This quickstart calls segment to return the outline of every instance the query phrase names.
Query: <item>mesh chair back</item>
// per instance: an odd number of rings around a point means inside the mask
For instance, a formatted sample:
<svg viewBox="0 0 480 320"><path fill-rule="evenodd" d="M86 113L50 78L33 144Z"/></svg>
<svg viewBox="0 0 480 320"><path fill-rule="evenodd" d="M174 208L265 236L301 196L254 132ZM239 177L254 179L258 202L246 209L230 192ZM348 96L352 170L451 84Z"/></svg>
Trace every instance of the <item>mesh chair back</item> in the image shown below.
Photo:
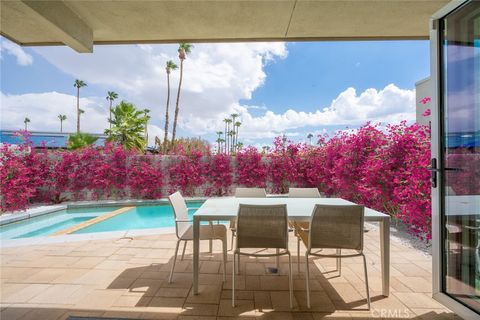
<svg viewBox="0 0 480 320"><path fill-rule="evenodd" d="M287 210L286 205L252 205L240 204L237 220L237 248L279 248L288 249L288 233Z"/></svg>
<svg viewBox="0 0 480 320"><path fill-rule="evenodd" d="M175 217L176 220L184 220L182 221L176 221L176 233L178 238L179 238L187 231L191 224L186 220L189 220L188 213L187 205L181 193L177 191L168 197L169 201L172 206Z"/></svg>
<svg viewBox="0 0 480 320"><path fill-rule="evenodd" d="M309 248L329 248L352 249L362 252L363 248L363 236L364 214L364 207L359 205L323 205L317 204L314 209L310 223L309 242Z"/></svg>
<svg viewBox="0 0 480 320"><path fill-rule="evenodd" d="M289 198L321 198L321 196L317 188L289 188Z"/></svg>
<svg viewBox="0 0 480 320"><path fill-rule="evenodd" d="M264 188L236 188L235 195L235 197L240 198L265 198L266 196L266 192Z"/></svg>

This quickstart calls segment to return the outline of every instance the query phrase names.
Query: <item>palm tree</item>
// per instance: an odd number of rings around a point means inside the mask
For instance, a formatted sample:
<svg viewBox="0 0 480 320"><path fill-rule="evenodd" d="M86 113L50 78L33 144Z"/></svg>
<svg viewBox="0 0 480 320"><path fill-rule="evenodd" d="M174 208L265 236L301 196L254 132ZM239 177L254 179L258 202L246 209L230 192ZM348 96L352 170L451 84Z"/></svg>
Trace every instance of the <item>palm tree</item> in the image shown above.
<svg viewBox="0 0 480 320"><path fill-rule="evenodd" d="M150 110L146 108L143 111L145 115L145 134L144 132L146 146L148 147L148 121L152 118L149 115Z"/></svg>
<svg viewBox="0 0 480 320"><path fill-rule="evenodd" d="M29 130L28 129L28 123L31 122L29 118L27 117L24 118L25 131Z"/></svg>
<svg viewBox="0 0 480 320"><path fill-rule="evenodd" d="M229 146L230 148L229 152L231 155L234 151L235 145L234 147L235 130L230 130L228 134L228 135L230 138ZM233 126L232 127L233 129Z"/></svg>
<svg viewBox="0 0 480 320"><path fill-rule="evenodd" d="M221 152L220 147L221 149L221 143L223 139L219 137L219 138L216 139L217 145L217 154Z"/></svg>
<svg viewBox="0 0 480 320"><path fill-rule="evenodd" d="M169 128L169 111L170 91L170 74L172 70L175 70L179 67L171 60L170 60L166 62L167 83L167 98L165 116L164 138L163 145L164 152L167 152L168 126Z"/></svg>
<svg viewBox="0 0 480 320"><path fill-rule="evenodd" d="M80 131L80 109L79 105L80 93L80 88L88 85L83 81L78 79L76 79L73 86L77 88L77 133L81 132Z"/></svg>
<svg viewBox="0 0 480 320"><path fill-rule="evenodd" d="M312 143L311 139L313 138L313 134L311 133L310 132L307 136L307 137L309 140L309 144L312 145Z"/></svg>
<svg viewBox="0 0 480 320"><path fill-rule="evenodd" d="M123 145L124 148L128 150L135 149L142 152L145 148L145 139L144 135L145 133L146 117L145 112L137 109L133 104L123 101L121 101L116 107L112 109L112 129L106 129L105 133L108 137L108 141L113 141Z"/></svg>
<svg viewBox="0 0 480 320"><path fill-rule="evenodd" d="M241 122L238 121L234 123L234 128L236 140L235 142L235 146L239 145L238 144L238 132L240 125L241 127Z"/></svg>
<svg viewBox="0 0 480 320"><path fill-rule="evenodd" d="M222 150L223 150L226 142L226 140L222 138L220 140L220 144L221 150ZM219 151L221 152L223 152L221 151Z"/></svg>
<svg viewBox="0 0 480 320"><path fill-rule="evenodd" d="M112 91L108 91L107 93L106 100L109 101L109 122L110 128L111 130L111 126L112 108L112 104L114 100L118 98L118 94Z"/></svg>
<svg viewBox="0 0 480 320"><path fill-rule="evenodd" d="M232 136L232 144L231 148L233 151L235 144L235 134L236 134L234 126L236 121L235 121L236 119L239 115L235 113L233 113L230 115L232 119L232 126L234 133Z"/></svg>
<svg viewBox="0 0 480 320"><path fill-rule="evenodd" d="M218 152L222 152L220 151L222 139L221 137L223 133L222 131L217 131L216 133L218 136L216 141L217 143Z"/></svg>
<svg viewBox="0 0 480 320"><path fill-rule="evenodd" d="M67 116L65 115L60 114L59 113L58 118L60 121L60 132L63 132L63 120L64 122L67 118Z"/></svg>
<svg viewBox="0 0 480 320"><path fill-rule="evenodd" d="M232 121L233 125L236 121L235 121L237 117L238 119L239 115L239 114L234 113L230 115L232 119Z"/></svg>
<svg viewBox="0 0 480 320"><path fill-rule="evenodd" d="M96 142L99 138L86 133L74 133L76 134L71 134L68 139L67 148L70 150L74 150L85 147L86 146L91 145Z"/></svg>
<svg viewBox="0 0 480 320"><path fill-rule="evenodd" d="M181 43L180 42L178 51L179 55L180 63L180 75L178 89L177 93L176 106L174 115L174 119L172 133L172 147L174 143L176 135L177 122L179 110L179 103L181 88L183 77L183 65L185 58L186 60L186 55L190 53L192 48L193 48L193 45L186 43Z"/></svg>
<svg viewBox="0 0 480 320"><path fill-rule="evenodd" d="M230 123L233 121L229 118L225 118L223 121L225 122L225 130L224 132L225 138L224 138L226 142L225 145L225 153L228 153L229 149L229 141Z"/></svg>

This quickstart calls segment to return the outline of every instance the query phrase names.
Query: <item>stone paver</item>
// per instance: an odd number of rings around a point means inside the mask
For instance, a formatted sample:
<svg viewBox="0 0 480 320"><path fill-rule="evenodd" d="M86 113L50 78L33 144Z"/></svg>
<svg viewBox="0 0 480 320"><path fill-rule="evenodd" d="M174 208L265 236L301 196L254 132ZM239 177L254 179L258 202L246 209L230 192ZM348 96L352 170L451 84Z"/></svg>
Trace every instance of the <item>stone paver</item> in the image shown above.
<svg viewBox="0 0 480 320"><path fill-rule="evenodd" d="M208 241L201 244L201 254L199 295L192 295L192 245L188 245L184 260L177 259L173 284L167 282L174 252L175 236L171 234L138 237L131 240L94 240L56 244L1 248L0 253L0 319L48 319L62 320L71 315L82 316L145 319L268 319L460 319L431 298L431 257L402 244L392 240L391 296L387 298L381 295L381 285L378 231L374 228L365 234L365 252L367 256L372 307L371 311L367 310L362 261L354 258L342 260L342 276L335 272L335 259L319 258L310 260L311 278L310 282L312 309L306 308L305 279L305 261L301 260L300 274L297 270L296 257L296 240L291 236L291 251L295 254L292 263L294 282L294 309L289 309L288 278L288 261L286 257L281 259L281 268L278 275L268 274L268 267L274 266L274 258L241 258L240 274L236 278L236 289L237 307L231 308L232 255L229 251L227 267L227 282L223 283L220 244L214 242L214 253L208 253Z"/></svg>

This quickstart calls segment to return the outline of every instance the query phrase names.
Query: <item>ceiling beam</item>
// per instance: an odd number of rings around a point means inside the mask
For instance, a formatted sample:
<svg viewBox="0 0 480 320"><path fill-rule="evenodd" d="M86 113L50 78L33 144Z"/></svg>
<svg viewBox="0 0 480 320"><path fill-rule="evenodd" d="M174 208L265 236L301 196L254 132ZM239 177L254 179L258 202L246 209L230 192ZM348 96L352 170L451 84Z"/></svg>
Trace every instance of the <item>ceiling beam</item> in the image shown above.
<svg viewBox="0 0 480 320"><path fill-rule="evenodd" d="M34 13L36 17L40 18L41 22L53 31L58 34L60 40L66 45L67 45L79 53L89 53L93 52L93 32L91 28L73 11L62 1L47 1L23 0L21 1L27 9Z"/></svg>

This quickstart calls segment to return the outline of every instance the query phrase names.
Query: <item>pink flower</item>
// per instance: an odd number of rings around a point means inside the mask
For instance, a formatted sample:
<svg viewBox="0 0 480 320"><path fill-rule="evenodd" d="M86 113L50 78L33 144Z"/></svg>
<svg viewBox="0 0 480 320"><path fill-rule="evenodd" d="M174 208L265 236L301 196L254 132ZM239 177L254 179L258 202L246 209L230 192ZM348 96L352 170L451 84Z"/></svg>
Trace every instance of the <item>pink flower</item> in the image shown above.
<svg viewBox="0 0 480 320"><path fill-rule="evenodd" d="M431 110L430 109L426 109L422 114L422 116L426 117L431 115Z"/></svg>
<svg viewBox="0 0 480 320"><path fill-rule="evenodd" d="M0 203L2 211L23 210L33 203L84 199L135 198L159 198L164 196L164 190L173 191L179 190L188 195L226 195L237 185L252 187L267 187L274 192L286 192L290 186L316 187L324 194L343 198L389 214L407 225L413 234L428 240L431 236L430 174L427 168L430 161L430 144L428 128L417 124L407 125L405 121L399 124L389 125L386 130L380 130L378 125L369 123L352 132L340 132L331 137L320 137L320 145L314 146L296 143L279 137L274 140L274 148L265 157L254 147L243 148L234 156L223 154L212 155L204 150L187 150L179 145L176 154L166 156L137 154L126 151L120 146L107 144L104 149L89 147L73 151L57 151L47 152L32 148L26 138L24 144L15 148L4 144L0 150ZM479 186L468 182L472 171L476 177L480 174L480 157L476 157L466 150L460 150L446 159L451 167L472 166L471 170L465 170L458 173L451 188L458 194L476 194L480 192Z"/></svg>
<svg viewBox="0 0 480 320"><path fill-rule="evenodd" d="M424 105L430 102L431 100L431 98L427 96L428 97L425 97L420 100L419 99L419 103L423 104Z"/></svg>

